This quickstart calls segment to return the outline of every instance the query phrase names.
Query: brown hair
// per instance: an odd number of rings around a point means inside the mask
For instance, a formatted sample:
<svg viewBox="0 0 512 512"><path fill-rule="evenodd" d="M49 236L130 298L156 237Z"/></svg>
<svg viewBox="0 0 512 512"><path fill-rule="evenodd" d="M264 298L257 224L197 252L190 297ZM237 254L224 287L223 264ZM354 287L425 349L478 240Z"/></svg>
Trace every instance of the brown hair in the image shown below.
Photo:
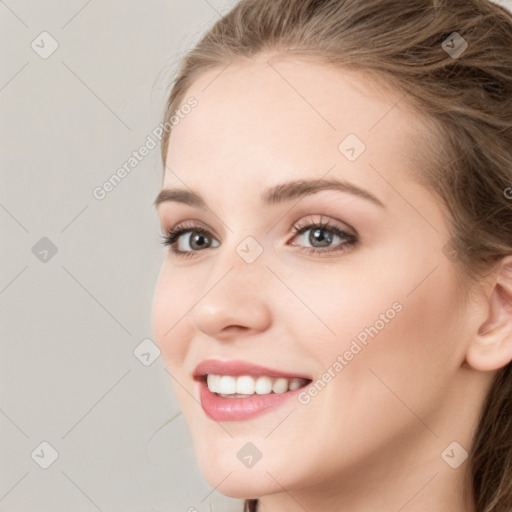
<svg viewBox="0 0 512 512"><path fill-rule="evenodd" d="M451 237L445 252L455 263L466 291L512 251L512 101L512 14L504 8L486 0L318 0L242 0L216 23L184 58L173 83L163 120L167 123L183 101L190 86L201 74L213 69L221 70L234 61L241 61L266 51L295 55L367 73L383 85L404 93L405 101L421 114L420 122L427 128L423 146L416 149L417 177L438 195L450 221ZM497 371L488 394L483 404L466 466L466 482L477 512L510 512L512 508L512 362ZM454 32L462 36L468 46L459 56L449 52L457 37ZM164 132L161 148L164 165L171 131ZM256 500L246 500L244 511L256 510Z"/></svg>

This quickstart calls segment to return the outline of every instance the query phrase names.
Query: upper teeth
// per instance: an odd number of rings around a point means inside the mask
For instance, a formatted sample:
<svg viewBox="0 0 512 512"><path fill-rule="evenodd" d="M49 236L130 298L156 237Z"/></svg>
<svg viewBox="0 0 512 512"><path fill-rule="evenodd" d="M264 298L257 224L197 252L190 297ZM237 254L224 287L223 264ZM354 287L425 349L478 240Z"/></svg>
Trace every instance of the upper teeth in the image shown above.
<svg viewBox="0 0 512 512"><path fill-rule="evenodd" d="M274 379L266 376L262 376L255 378L251 376L234 376L209 374L207 377L207 385L210 391L218 394L227 395L239 394L248 395L258 394L283 393L289 390L294 390L304 385L307 381L300 378L285 379L287 378L278 378Z"/></svg>

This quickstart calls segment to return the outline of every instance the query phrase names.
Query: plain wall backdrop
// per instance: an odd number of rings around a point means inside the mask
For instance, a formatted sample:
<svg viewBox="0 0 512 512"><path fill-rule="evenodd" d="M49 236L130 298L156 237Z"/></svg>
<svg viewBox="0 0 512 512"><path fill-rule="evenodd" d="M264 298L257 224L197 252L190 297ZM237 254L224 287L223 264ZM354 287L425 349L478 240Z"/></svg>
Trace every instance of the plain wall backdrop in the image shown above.
<svg viewBox="0 0 512 512"><path fill-rule="evenodd" d="M2 237L2 263L0 270L1 379L0 384L0 512L110 512L241 511L241 501L220 496L202 479L194 455L192 444L173 392L171 379L153 343L150 318L153 293L163 257L158 222L152 203L161 185L162 171L156 129L160 122L172 73L180 57L221 14L237 3L233 0L0 0L0 170L0 221ZM130 170L111 191L105 183L123 165ZM135 164L131 153L146 145L147 155ZM495 1L512 10L512 0Z"/></svg>

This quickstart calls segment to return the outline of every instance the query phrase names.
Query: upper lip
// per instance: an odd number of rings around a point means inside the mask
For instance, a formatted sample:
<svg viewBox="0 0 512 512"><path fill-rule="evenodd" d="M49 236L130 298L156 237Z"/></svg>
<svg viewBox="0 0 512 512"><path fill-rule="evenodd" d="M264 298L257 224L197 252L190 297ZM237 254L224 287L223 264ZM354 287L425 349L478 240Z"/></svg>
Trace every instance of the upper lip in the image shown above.
<svg viewBox="0 0 512 512"><path fill-rule="evenodd" d="M266 376L276 378L280 377L289 379L296 378L311 380L306 374L286 372L281 370L270 368L239 360L233 360L225 361L214 359L207 359L197 365L193 373L194 378L204 377L209 374L220 375L240 376L244 375L253 376Z"/></svg>

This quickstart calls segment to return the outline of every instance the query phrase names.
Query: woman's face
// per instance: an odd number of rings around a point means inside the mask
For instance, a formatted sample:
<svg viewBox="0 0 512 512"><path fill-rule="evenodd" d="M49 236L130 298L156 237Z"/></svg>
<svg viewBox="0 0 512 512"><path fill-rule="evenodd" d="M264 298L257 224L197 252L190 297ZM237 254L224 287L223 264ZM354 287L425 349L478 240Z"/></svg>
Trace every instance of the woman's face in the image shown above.
<svg viewBox="0 0 512 512"><path fill-rule="evenodd" d="M423 142L420 119L390 94L377 95L377 84L359 74L298 59L267 60L263 56L246 64L235 64L203 74L186 93L198 102L172 129L163 188L183 190L159 204L158 213L163 232L182 224L186 230L166 253L154 296L152 325L193 439L201 469L208 483L222 493L241 498L327 485L350 477L351 484L380 471L383 479L400 466L429 457L452 471L440 458L441 450L458 438L460 424L452 416L446 400L453 400L465 353L465 311L457 305L460 295L453 263L443 249L449 238L447 222L434 195L412 179L412 157ZM303 190L302 182L323 180L347 186ZM205 202L187 201L192 193ZM237 390L246 397L232 397Z"/></svg>

